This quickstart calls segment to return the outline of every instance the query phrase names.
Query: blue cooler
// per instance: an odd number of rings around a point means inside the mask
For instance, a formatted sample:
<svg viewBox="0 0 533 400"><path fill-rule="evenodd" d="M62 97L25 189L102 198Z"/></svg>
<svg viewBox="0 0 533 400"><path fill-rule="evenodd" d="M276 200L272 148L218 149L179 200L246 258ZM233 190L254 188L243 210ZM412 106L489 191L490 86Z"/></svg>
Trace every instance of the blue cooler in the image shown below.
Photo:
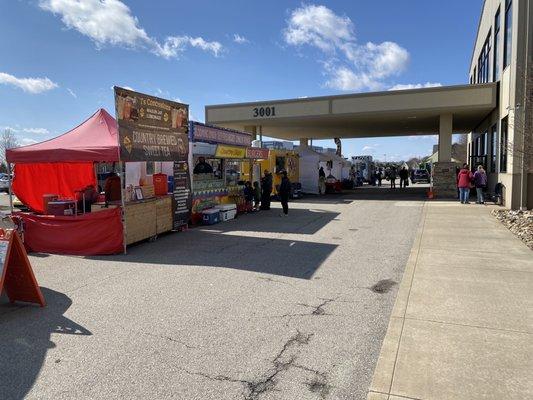
<svg viewBox="0 0 533 400"><path fill-rule="evenodd" d="M203 224L206 225L212 225L217 223L220 222L220 214L219 210L215 209L207 209L202 211L202 216Z"/></svg>
<svg viewBox="0 0 533 400"><path fill-rule="evenodd" d="M174 191L174 177L172 176L168 176L168 193L173 193Z"/></svg>

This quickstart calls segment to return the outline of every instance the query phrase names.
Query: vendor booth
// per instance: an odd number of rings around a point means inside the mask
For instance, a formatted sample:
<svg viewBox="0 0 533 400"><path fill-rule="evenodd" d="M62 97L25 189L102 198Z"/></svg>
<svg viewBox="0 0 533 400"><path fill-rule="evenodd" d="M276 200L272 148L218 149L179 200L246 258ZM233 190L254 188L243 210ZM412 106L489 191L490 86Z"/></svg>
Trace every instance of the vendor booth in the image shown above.
<svg viewBox="0 0 533 400"><path fill-rule="evenodd" d="M125 252L126 245L175 229L187 223L190 200L189 177L187 163L188 106L115 87L118 122L106 111L101 109L80 125L59 137L41 143L8 150L6 154L8 165L14 164L12 189L29 211L14 213L24 222L24 239L26 247L31 251L78 255L111 254Z"/></svg>
<svg viewBox="0 0 533 400"><path fill-rule="evenodd" d="M313 150L307 146L302 146L298 148L299 162L299 172L302 191L309 194L319 194L319 168L323 166L326 176L326 184L336 182L338 178L332 178L331 171L334 164L331 163L332 155L327 153L320 153ZM339 169L339 178L340 176L340 167Z"/></svg>
<svg viewBox="0 0 533 400"><path fill-rule="evenodd" d="M259 181L265 170L273 173L273 190L272 195L277 196L282 178L282 172L286 171L291 184L291 189L290 198L301 198L301 186L299 176L299 155L293 150L278 148L271 147L258 150L266 151L262 159L243 162L242 166L246 179L252 181ZM249 179L250 175L247 171L251 168L254 172L253 179ZM269 142L272 144L277 142Z"/></svg>
<svg viewBox="0 0 533 400"><path fill-rule="evenodd" d="M249 171L242 169L243 160L255 160L268 157L268 149L250 148L252 136L248 133L208 125L197 122L191 122L189 129L189 163L191 167L192 196L191 221L198 224L203 218L202 213L215 207L225 206L225 210L239 212L246 211L246 204L244 198L244 186L245 180L249 175Z"/></svg>

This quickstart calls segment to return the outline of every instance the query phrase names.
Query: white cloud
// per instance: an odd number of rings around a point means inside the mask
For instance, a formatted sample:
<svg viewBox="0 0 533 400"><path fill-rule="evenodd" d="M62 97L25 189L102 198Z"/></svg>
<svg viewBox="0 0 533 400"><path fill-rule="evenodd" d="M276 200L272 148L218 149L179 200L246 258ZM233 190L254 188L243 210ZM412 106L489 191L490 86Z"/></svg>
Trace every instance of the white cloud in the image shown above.
<svg viewBox="0 0 533 400"><path fill-rule="evenodd" d="M236 43L241 44L245 44L250 42L247 38L243 36L236 33L233 36L233 41Z"/></svg>
<svg viewBox="0 0 533 400"><path fill-rule="evenodd" d="M409 135L411 136L407 136L407 139L411 141L429 141L437 143L438 142L438 138L437 135Z"/></svg>
<svg viewBox="0 0 533 400"><path fill-rule="evenodd" d="M144 29L140 26L137 18L131 14L129 7L119 0L40 0L39 4L42 9L61 16L62 22L70 29L74 29L93 40L98 48L108 45L130 48L142 48L147 49L153 53L164 58L176 58L188 47L195 47L213 53L216 57L222 52L222 45L217 41L209 42L200 37L180 36L168 36L162 44L148 35Z"/></svg>
<svg viewBox="0 0 533 400"><path fill-rule="evenodd" d="M44 128L23 128L22 131L27 133L36 134L46 135L50 133L48 129Z"/></svg>
<svg viewBox="0 0 533 400"><path fill-rule="evenodd" d="M77 98L77 94L72 90L69 88L67 88L68 93L72 96L72 97Z"/></svg>
<svg viewBox="0 0 533 400"><path fill-rule="evenodd" d="M173 58L179 58L179 55L185 51L189 47L199 48L205 51L210 52L216 57L220 55L223 49L221 43L214 41L210 42L206 41L201 37L179 36L172 36L166 38L165 42L162 45L157 42L153 52L158 55L166 59Z"/></svg>
<svg viewBox="0 0 533 400"><path fill-rule="evenodd" d="M354 31L354 25L349 17L338 15L325 6L305 5L292 11L283 34L286 43L293 46L299 46L308 45L317 48L327 56L327 61L323 62L325 75L329 77L325 86L340 90L375 90L385 88L385 80L404 71L409 61L409 53L395 42L387 41L378 44L370 42L363 45L357 43Z"/></svg>
<svg viewBox="0 0 533 400"><path fill-rule="evenodd" d="M422 88L441 87L442 85L443 84L436 82L427 82L423 84L397 84L393 86L389 89L387 90L401 90L418 89Z"/></svg>
<svg viewBox="0 0 533 400"><path fill-rule="evenodd" d="M24 137L19 140L20 141L20 145L24 146L33 144L38 143L38 141L31 138Z"/></svg>
<svg viewBox="0 0 533 400"><path fill-rule="evenodd" d="M294 9L288 22L288 26L284 31L284 36L285 40L288 44L297 46L306 44L315 46L324 51L334 51L336 47L340 47L345 43L354 40L354 29L352 21L347 16L338 16L331 10L325 6L307 5Z"/></svg>
<svg viewBox="0 0 533 400"><path fill-rule="evenodd" d="M35 94L41 93L58 87L58 84L52 81L48 77L42 78L18 78L8 73L0 72L0 84L5 84L15 86L21 89L26 92L30 93Z"/></svg>
<svg viewBox="0 0 533 400"><path fill-rule="evenodd" d="M16 133L26 133L33 134L46 135L50 133L48 129L44 128L23 128L18 125L18 124L14 127L8 126L4 126L0 127L1 130L10 130Z"/></svg>
<svg viewBox="0 0 533 400"><path fill-rule="evenodd" d="M375 152L377 147L379 147L379 144L374 144L376 145L365 145L362 149L363 152Z"/></svg>

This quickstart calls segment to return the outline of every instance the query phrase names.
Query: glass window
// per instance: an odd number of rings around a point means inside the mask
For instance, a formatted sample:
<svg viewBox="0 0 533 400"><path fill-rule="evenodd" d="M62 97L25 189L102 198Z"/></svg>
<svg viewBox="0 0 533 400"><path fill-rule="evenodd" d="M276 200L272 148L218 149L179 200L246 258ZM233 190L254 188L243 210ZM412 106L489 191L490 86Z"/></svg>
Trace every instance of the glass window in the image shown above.
<svg viewBox="0 0 533 400"><path fill-rule="evenodd" d="M484 83L489 82L490 78L490 57L491 35L490 30L481 50L479 55L477 64L478 68L478 74L477 79L478 83Z"/></svg>
<svg viewBox="0 0 533 400"><path fill-rule="evenodd" d="M508 141L508 118L506 117L501 120L500 144L500 172L507 172L507 163Z"/></svg>
<svg viewBox="0 0 533 400"><path fill-rule="evenodd" d="M241 162L237 161L227 159L229 160L225 160L224 166L225 168L225 178L227 186L233 186L237 185L240 180L241 170L240 172Z"/></svg>
<svg viewBox="0 0 533 400"><path fill-rule="evenodd" d="M496 163L497 139L497 124L493 125L491 129L490 148L490 172L496 172Z"/></svg>
<svg viewBox="0 0 533 400"><path fill-rule="evenodd" d="M476 74L476 67L474 67L473 75L474 79L474 83L473 81L474 85L476 82L476 77L477 79Z"/></svg>
<svg viewBox="0 0 533 400"><path fill-rule="evenodd" d="M499 54L500 32L500 11L499 7L495 17L494 26L494 44L493 49L494 47L493 55L494 53L493 60L493 81L498 81L500 73L499 62Z"/></svg>
<svg viewBox="0 0 533 400"><path fill-rule="evenodd" d="M510 64L512 45L512 0L506 0L505 7L505 17L504 38L504 42L503 67L506 68Z"/></svg>

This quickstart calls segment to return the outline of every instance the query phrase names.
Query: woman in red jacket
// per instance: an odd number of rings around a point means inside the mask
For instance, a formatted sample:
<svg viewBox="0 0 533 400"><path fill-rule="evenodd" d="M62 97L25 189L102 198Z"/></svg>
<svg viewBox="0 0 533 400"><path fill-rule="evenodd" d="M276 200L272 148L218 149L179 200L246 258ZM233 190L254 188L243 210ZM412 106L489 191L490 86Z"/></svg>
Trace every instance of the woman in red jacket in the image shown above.
<svg viewBox="0 0 533 400"><path fill-rule="evenodd" d="M462 168L459 172L457 176L457 185L459 189L459 197L462 204L469 204L470 187L473 179L473 175L469 168L468 164L464 163Z"/></svg>

